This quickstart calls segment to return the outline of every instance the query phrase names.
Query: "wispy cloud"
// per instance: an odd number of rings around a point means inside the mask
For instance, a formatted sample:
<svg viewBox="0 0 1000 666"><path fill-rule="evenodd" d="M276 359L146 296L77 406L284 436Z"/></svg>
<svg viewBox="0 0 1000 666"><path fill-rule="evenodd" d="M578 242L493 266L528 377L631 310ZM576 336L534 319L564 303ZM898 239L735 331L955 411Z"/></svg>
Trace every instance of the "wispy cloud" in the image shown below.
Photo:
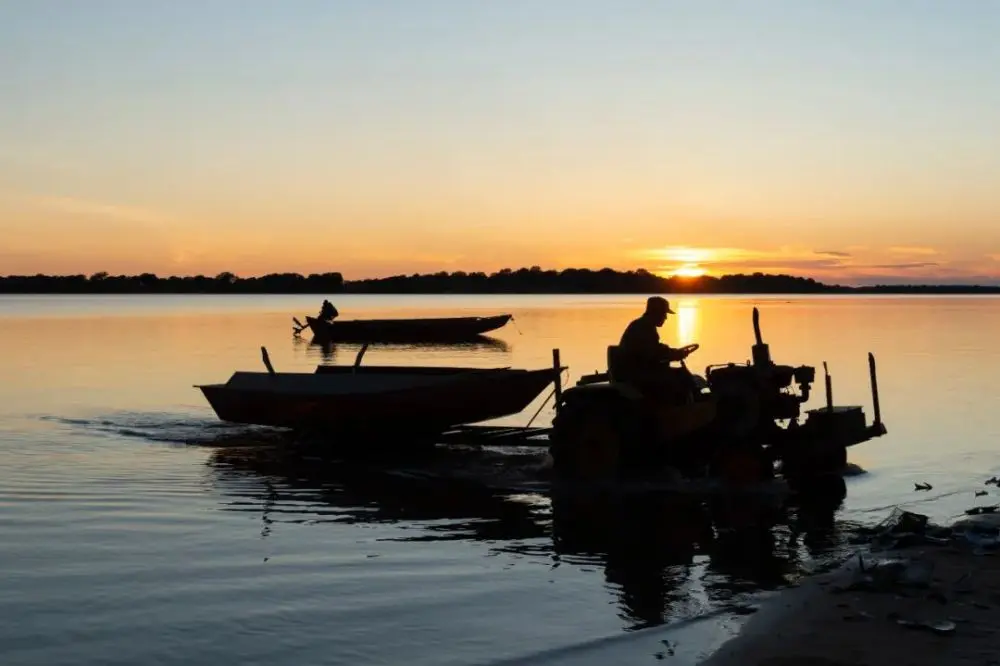
<svg viewBox="0 0 1000 666"><path fill-rule="evenodd" d="M937 267L941 265L939 262L910 262L908 263L869 264L867 264L858 266L858 268L869 268L895 270L908 270L920 268Z"/></svg>
<svg viewBox="0 0 1000 666"><path fill-rule="evenodd" d="M888 248L889 252L894 254L917 255L931 256L939 254L939 251L935 248L923 246L893 246Z"/></svg>
<svg viewBox="0 0 1000 666"><path fill-rule="evenodd" d="M641 251L640 256L659 261L678 264L698 264L714 270L731 267L740 267L744 269L783 267L837 267L843 265L850 256L847 252L831 251L819 251L786 246L768 250L726 247L671 247Z"/></svg>
<svg viewBox="0 0 1000 666"><path fill-rule="evenodd" d="M777 271L806 271L844 268L845 264L837 257L819 257L815 258L756 259L713 262L707 265L715 272Z"/></svg>

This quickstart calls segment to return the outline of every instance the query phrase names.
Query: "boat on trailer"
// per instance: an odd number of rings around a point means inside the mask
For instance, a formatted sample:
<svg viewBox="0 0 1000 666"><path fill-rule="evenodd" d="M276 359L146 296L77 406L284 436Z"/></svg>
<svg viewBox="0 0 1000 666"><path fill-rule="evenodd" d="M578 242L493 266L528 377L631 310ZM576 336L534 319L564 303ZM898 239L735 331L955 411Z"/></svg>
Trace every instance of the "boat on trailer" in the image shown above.
<svg viewBox="0 0 1000 666"><path fill-rule="evenodd" d="M563 368L558 365L536 369L417 366L362 366L361 361L368 344L359 353L353 366L317 366L314 372L275 372L265 348L261 347L266 372L237 371L223 384L197 385L219 418L234 423L285 428L300 432L339 437L363 437L368 441L378 440L405 448L436 438L459 426L492 420L521 412L551 384L558 383Z"/></svg>
<svg viewBox="0 0 1000 666"><path fill-rule="evenodd" d="M474 340L489 332L500 329L512 319L511 314L480 317L452 317L442 318L325 320L307 315L304 327L296 319L296 332L300 332L306 328L310 329L316 341L341 342L454 342Z"/></svg>

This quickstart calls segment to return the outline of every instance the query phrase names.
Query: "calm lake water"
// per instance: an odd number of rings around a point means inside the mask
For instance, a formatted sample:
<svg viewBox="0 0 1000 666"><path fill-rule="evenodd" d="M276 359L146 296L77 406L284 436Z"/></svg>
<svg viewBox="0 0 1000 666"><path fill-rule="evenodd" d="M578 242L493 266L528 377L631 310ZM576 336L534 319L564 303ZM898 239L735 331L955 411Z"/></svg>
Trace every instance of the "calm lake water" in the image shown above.
<svg viewBox="0 0 1000 666"><path fill-rule="evenodd" d="M544 495L490 493L388 477L364 470L290 463L251 448L211 445L220 434L245 431L219 424L193 384L225 381L235 369L259 370L262 344L278 370L309 370L319 363L351 363L357 346L326 350L291 336L291 317L316 312L322 296L0 297L0 345L5 350L0 405L0 664L346 664L647 663L657 655L688 664L739 627L739 615L673 629L673 625L779 587L848 549L842 521L875 523L897 504L943 520L997 498L973 496L1000 467L1000 412L997 408L999 300L987 297L672 297L676 315L662 330L665 341L701 344L689 365L747 360L752 342L751 307L760 305L763 335L777 363L830 365L837 404L863 404L871 419L866 353L876 353L887 437L851 449L851 458L868 472L848 480L848 497L835 516L755 512L747 506L595 506L553 505ZM644 304L637 296L343 297L335 300L343 318L512 312L516 322L496 333L494 343L454 349L371 347L365 363L546 367L559 347L570 381L604 367L605 348ZM525 424L538 405L508 422ZM914 492L916 480L934 485L930 492ZM821 379L810 407L823 401ZM545 425L553 414L545 408L536 422Z"/></svg>

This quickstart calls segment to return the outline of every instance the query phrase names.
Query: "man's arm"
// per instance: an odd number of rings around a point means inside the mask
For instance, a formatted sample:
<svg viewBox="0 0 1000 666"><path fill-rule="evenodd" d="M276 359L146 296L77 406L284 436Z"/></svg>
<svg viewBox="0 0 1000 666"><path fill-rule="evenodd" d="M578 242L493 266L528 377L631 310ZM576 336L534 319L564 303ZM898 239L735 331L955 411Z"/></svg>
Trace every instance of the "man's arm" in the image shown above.
<svg viewBox="0 0 1000 666"><path fill-rule="evenodd" d="M686 354L661 342L655 329L649 326L638 325L634 323L628 327L624 334L620 344L630 350L632 354L637 354L647 359L665 362L684 360Z"/></svg>
<svg viewBox="0 0 1000 666"><path fill-rule="evenodd" d="M683 352L682 350L673 348L668 345L663 343L659 343L660 353L664 360L669 361L682 361L687 357L687 353Z"/></svg>

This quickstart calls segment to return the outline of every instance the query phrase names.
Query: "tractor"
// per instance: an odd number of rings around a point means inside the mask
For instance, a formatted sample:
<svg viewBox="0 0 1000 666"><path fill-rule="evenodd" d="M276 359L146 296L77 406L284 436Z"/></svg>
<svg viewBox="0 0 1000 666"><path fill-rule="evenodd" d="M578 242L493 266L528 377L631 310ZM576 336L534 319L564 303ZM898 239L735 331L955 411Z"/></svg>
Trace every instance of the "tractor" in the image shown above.
<svg viewBox="0 0 1000 666"><path fill-rule="evenodd" d="M847 447L887 434L880 415L874 355L868 353L875 422L868 424L862 406L833 406L831 378L824 362L826 406L804 411L817 373L815 367L782 365L772 362L769 346L761 339L759 310L753 308L754 343L749 362L707 366L703 378L689 372L684 361L675 361L665 371L680 377L683 389L666 395L645 393L637 386L615 378L621 352L616 345L607 349L607 372L587 375L559 395L550 435L552 470L557 478L583 480L645 478L670 470L684 478L720 478L733 483L754 483L775 477L779 473L792 488L801 488L826 478L841 478L847 463ZM682 349L693 352L698 345L690 345Z"/></svg>

